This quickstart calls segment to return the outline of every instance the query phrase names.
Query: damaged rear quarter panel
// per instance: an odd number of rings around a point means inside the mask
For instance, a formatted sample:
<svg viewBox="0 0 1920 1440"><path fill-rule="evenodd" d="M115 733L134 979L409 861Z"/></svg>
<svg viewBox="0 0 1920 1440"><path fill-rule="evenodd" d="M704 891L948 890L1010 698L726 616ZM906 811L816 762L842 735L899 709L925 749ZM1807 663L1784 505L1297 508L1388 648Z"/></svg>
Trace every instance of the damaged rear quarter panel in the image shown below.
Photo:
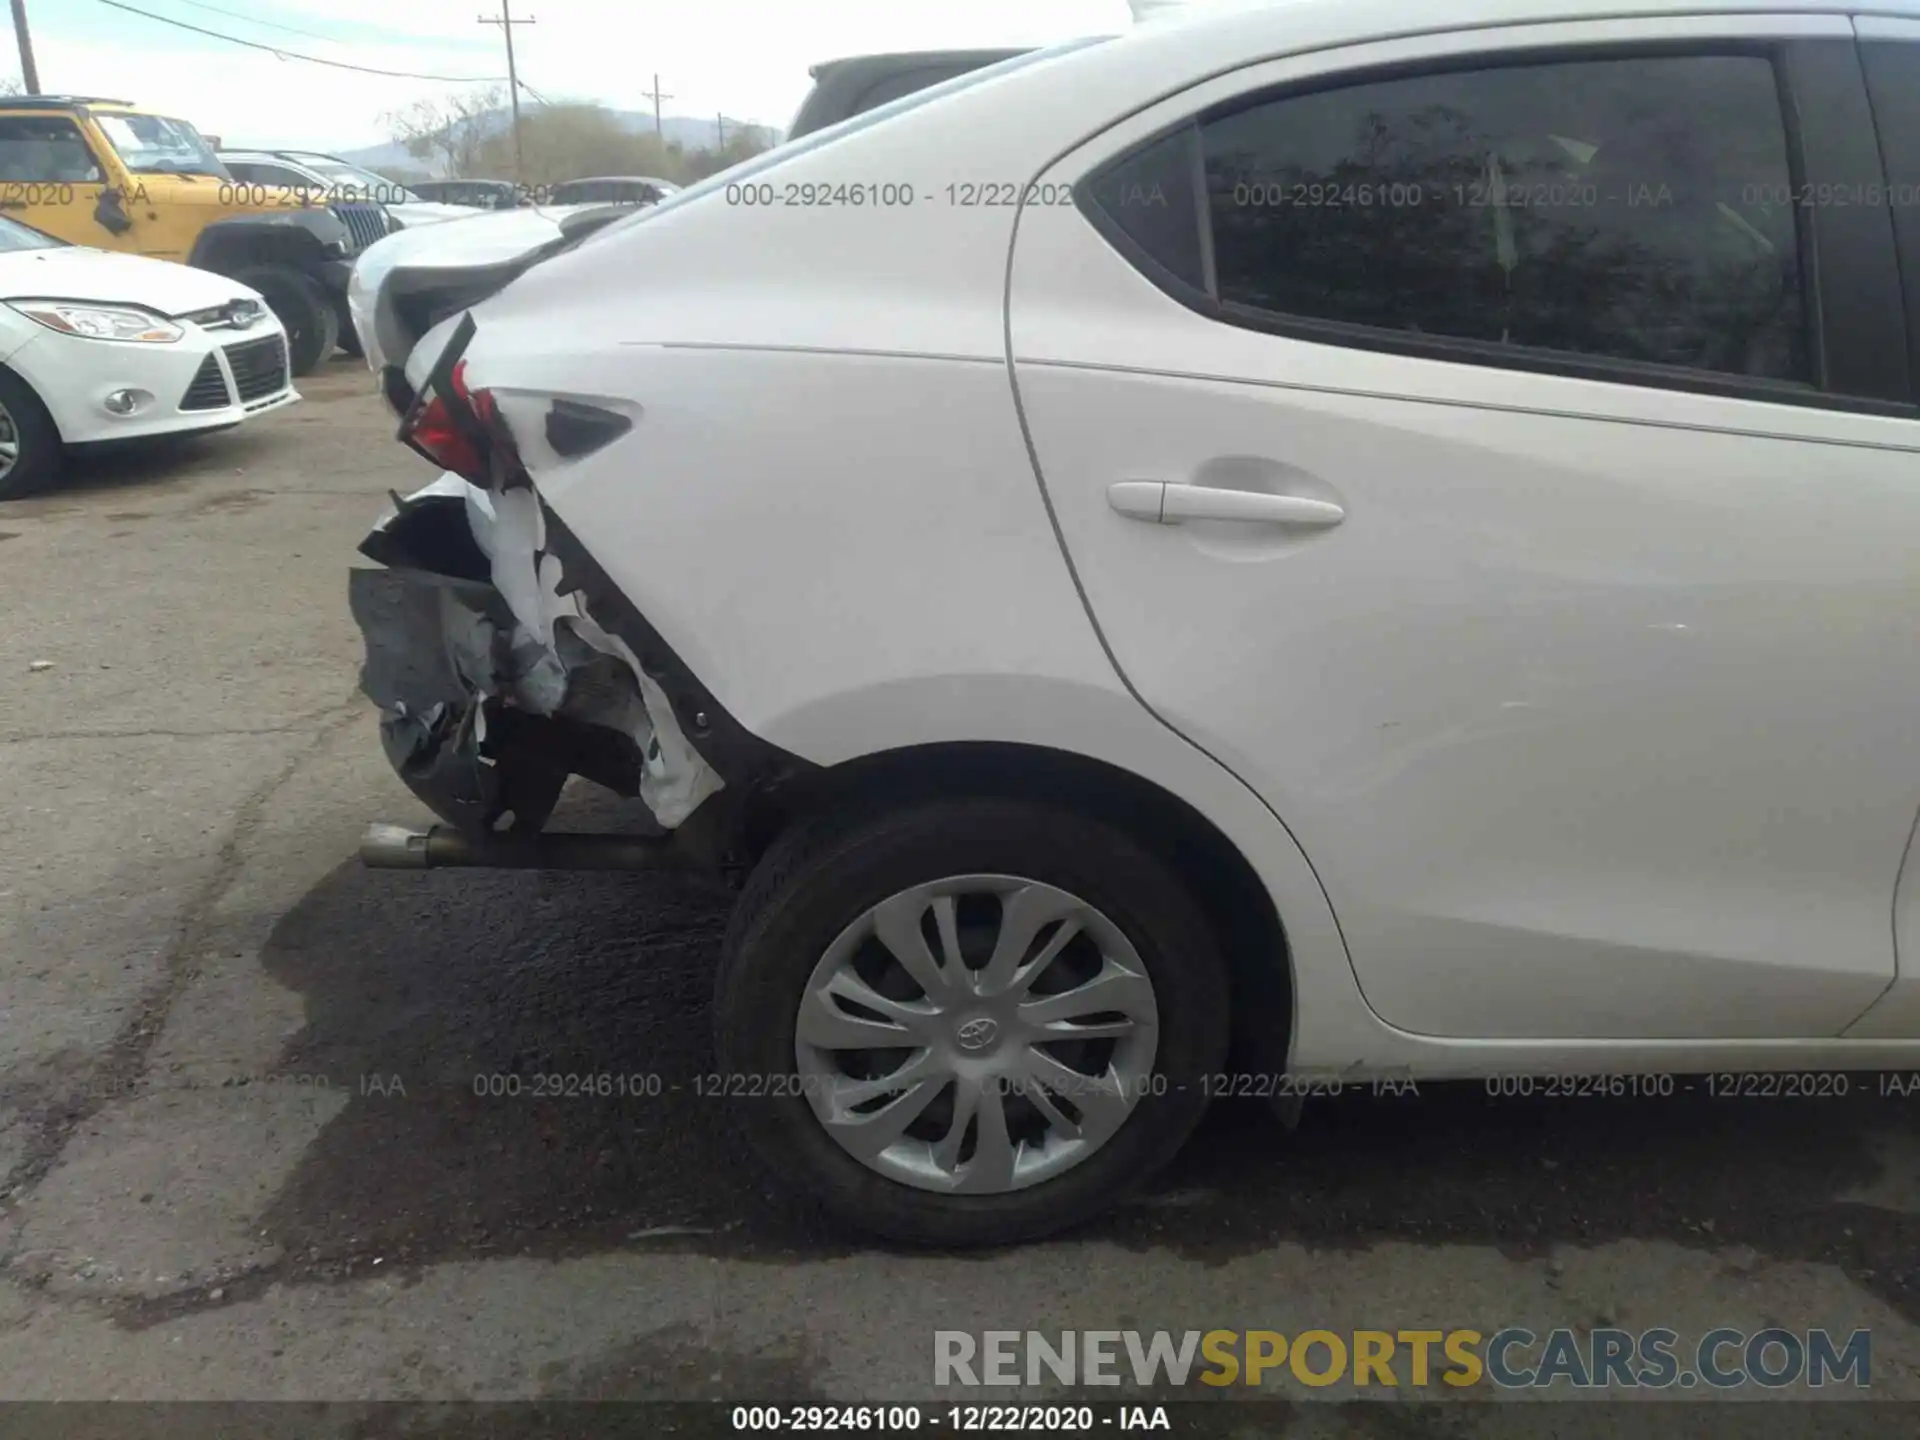
<svg viewBox="0 0 1920 1440"><path fill-rule="evenodd" d="M741 725L768 742L821 763L809 713L873 691L900 697L923 688L922 715L889 745L994 738L1022 722L1001 709L1016 698L1005 680L1119 691L1073 588L1033 480L1002 367L994 363L632 346L619 356L641 400L641 418L629 434L586 459L534 471L543 496L619 587ZM851 733L828 741L832 758L846 758ZM939 408L926 406L929 382L938 383Z"/></svg>
<svg viewBox="0 0 1920 1440"><path fill-rule="evenodd" d="M717 773L688 743L664 693L625 643L595 622L548 546L545 518L533 491L523 486L490 493L450 473L399 502L363 543L362 551L390 568L350 575L350 602L368 647L361 688L382 708L382 740L398 773L442 818L468 832L484 831L510 812L516 828L537 829L545 822L567 773L574 770L643 798L663 827L674 828L723 785ZM527 715L555 723L530 737L518 728L496 738L488 730ZM596 729L629 741L632 759L590 737Z"/></svg>
<svg viewBox="0 0 1920 1440"><path fill-rule="evenodd" d="M1003 295L1015 217L1011 207L741 208L716 193L622 229L620 223L536 267L476 309L467 380L501 397L539 492L626 597L738 724L761 740L816 764L937 740L1019 740L1085 750L1080 716L1114 707L1138 711L1102 651L1052 530L1021 430L1006 366ZM545 452L525 400L614 396L632 406L633 428L596 452L570 460ZM876 173L920 155L909 114L770 171L782 186ZM1045 137L999 122L982 130L980 163L1010 176L1045 162ZM940 102L997 115L1001 103L984 96Z"/></svg>
<svg viewBox="0 0 1920 1440"><path fill-rule="evenodd" d="M540 494L659 635L744 729L810 761L816 716L872 691L928 713L885 743L992 737L1023 722L1005 712L1011 679L1127 698L1098 644L1051 529L1022 436L1006 370L1003 292L1015 217L1011 207L741 207L721 191L609 228L537 266L476 308L466 378L498 397ZM921 155L916 111L797 157L765 173L783 187L878 172ZM628 404L633 428L596 452L566 460L544 446L539 417L555 398L611 403ZM927 108L1001 116L980 131L980 164L1008 176L1039 168L1047 140L1006 120L997 81ZM832 754L869 742L835 721Z"/></svg>
<svg viewBox="0 0 1920 1440"><path fill-rule="evenodd" d="M560 557L549 549L544 515L533 489L522 486L492 493L493 522L481 544L491 558L493 584L531 639L571 677L588 657L563 655L569 637L600 654L617 658L636 686L640 703L636 707L625 695L603 701L579 718L630 734L643 757L640 794L662 826L676 828L709 796L723 787L720 776L690 744L666 694L625 640L607 631L588 613L580 591L568 585ZM514 433L532 433L524 417ZM536 713L553 713L527 704Z"/></svg>

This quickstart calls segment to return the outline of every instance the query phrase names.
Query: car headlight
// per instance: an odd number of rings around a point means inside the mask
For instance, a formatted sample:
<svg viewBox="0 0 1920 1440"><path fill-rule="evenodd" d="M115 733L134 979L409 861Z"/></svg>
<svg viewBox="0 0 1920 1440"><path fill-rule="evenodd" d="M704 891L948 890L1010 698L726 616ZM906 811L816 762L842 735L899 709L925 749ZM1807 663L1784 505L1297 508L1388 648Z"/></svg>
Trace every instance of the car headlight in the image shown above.
<svg viewBox="0 0 1920 1440"><path fill-rule="evenodd" d="M173 343L182 338L183 329L153 314L134 309L49 300L12 301L12 308L47 328L66 334L105 340L141 343Z"/></svg>

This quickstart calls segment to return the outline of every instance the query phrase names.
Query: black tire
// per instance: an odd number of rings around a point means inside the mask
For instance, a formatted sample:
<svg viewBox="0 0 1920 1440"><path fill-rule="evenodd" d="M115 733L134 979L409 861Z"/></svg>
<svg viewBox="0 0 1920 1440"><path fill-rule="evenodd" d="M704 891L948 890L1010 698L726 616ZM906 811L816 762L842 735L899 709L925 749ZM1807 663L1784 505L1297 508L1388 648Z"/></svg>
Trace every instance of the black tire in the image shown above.
<svg viewBox="0 0 1920 1440"><path fill-rule="evenodd" d="M64 448L59 432L46 408L32 388L10 371L0 368L0 401L12 423L19 450L13 467L0 476L0 501L23 498L54 484L64 467Z"/></svg>
<svg viewBox="0 0 1920 1440"><path fill-rule="evenodd" d="M1160 1023L1152 1086L1104 1146L1052 1179L1002 1194L967 1196L920 1189L890 1179L852 1157L825 1131L804 1094L732 1100L735 1125L767 1172L775 1198L801 1198L840 1224L910 1244L953 1247L1009 1244L1046 1236L1090 1218L1160 1170L1181 1148L1206 1109L1206 1078L1225 1064L1229 1011L1227 974L1209 921L1168 868L1122 832L1067 810L1013 799L931 801L892 811L802 824L776 841L749 879L730 922L717 981L714 1019L719 1070L726 1076L790 1076L795 1072L794 1027L808 977L836 937L869 907L905 889L949 876L994 873L1036 880L1069 892L1104 914L1135 947L1153 983Z"/></svg>
<svg viewBox="0 0 1920 1440"><path fill-rule="evenodd" d="M275 265L242 270L233 277L259 292L287 332L290 371L294 377L306 376L331 357L339 341L339 318L332 299L313 278L294 268Z"/></svg>
<svg viewBox="0 0 1920 1440"><path fill-rule="evenodd" d="M337 297L335 307L337 327L337 347L341 353L353 358L364 358L364 352L354 328L346 296Z"/></svg>

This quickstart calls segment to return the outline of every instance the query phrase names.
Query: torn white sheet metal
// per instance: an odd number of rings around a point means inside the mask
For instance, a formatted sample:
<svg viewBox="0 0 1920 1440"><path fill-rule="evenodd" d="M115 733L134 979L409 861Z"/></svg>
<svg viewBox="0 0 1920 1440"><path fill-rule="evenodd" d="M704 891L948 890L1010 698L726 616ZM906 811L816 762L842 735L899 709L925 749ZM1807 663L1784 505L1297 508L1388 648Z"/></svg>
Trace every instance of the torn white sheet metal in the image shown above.
<svg viewBox="0 0 1920 1440"><path fill-rule="evenodd" d="M553 650L557 628L564 622L578 638L600 652L617 656L627 665L638 685L645 710L638 730L630 730L644 758L640 795L663 827L676 828L703 800L723 787L723 782L687 740L667 698L623 640L606 632L588 616L577 592L561 596L562 567L557 557L542 553L545 542L544 518L532 489L522 488L494 496L494 522L486 539L476 538L491 558L493 583L517 618L541 644Z"/></svg>
<svg viewBox="0 0 1920 1440"><path fill-rule="evenodd" d="M592 620L577 593L561 596L562 568L557 557L541 553L545 543L544 519L536 496L528 487L492 494L449 472L407 498L460 495L474 540L490 563L492 583L518 622L507 643L514 659L511 694L514 703L539 715L553 715L567 702L570 677L584 659L579 647L617 658L633 677L639 697L615 695L567 707L571 715L630 735L643 758L639 793L662 827L677 828L707 797L724 788L724 782L687 739L662 688L643 669L630 647ZM456 655L487 655L486 636L448 636ZM384 528L394 517L390 515L375 528ZM491 625L475 614L475 625Z"/></svg>

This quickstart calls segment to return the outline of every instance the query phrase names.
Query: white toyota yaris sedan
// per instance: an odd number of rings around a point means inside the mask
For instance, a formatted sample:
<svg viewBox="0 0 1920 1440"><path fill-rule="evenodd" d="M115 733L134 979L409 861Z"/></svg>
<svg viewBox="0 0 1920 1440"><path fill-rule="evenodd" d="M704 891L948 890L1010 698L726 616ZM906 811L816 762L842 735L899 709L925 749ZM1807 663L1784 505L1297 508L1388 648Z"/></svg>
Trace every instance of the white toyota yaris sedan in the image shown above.
<svg viewBox="0 0 1920 1440"><path fill-rule="evenodd" d="M715 983L719 1085L777 1183L859 1226L919 1242L996 1242L1042 1234L1099 1210L1175 1153L1214 1094L1391 1077L1606 1076L1597 1093L1660 1095L1765 1070L1814 1093L1837 1071L1920 1065L1920 663L1920 7L1614 0L1466 0L1430 16L1377 0L1222 8L1024 57L895 102L600 228L469 221L465 256L433 256L433 231L397 236L361 265L361 333L411 443L447 473L375 527L351 590L393 764L447 824L422 835L376 826L363 853L374 865L711 866L743 884ZM657 834L556 835L545 824L569 775L645 798Z"/></svg>
<svg viewBox="0 0 1920 1440"><path fill-rule="evenodd" d="M11 219L0 217L0 500L26 495L57 480L67 446L218 430L300 399L290 383L284 328L256 291L228 278L184 265L68 244Z"/></svg>

